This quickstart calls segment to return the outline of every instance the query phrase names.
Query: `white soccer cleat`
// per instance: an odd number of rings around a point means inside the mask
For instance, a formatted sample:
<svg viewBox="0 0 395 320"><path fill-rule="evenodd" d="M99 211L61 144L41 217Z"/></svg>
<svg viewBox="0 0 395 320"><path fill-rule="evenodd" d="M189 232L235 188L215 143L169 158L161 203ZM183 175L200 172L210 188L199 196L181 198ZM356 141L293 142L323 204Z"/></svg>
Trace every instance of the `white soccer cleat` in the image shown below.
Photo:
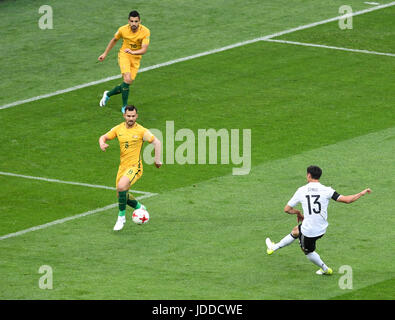
<svg viewBox="0 0 395 320"><path fill-rule="evenodd" d="M273 246L274 248L275 243L274 243L269 239L271 238L266 238L267 252L268 255L271 255L274 251Z"/></svg>
<svg viewBox="0 0 395 320"><path fill-rule="evenodd" d="M99 106L101 107L105 106L108 100L109 100L109 96L108 98L107 93L110 91L104 91L102 98L100 101Z"/></svg>
<svg viewBox="0 0 395 320"><path fill-rule="evenodd" d="M124 216L118 216L117 222L116 223L113 229L114 231L118 231L122 229L123 228L126 221L126 217Z"/></svg>

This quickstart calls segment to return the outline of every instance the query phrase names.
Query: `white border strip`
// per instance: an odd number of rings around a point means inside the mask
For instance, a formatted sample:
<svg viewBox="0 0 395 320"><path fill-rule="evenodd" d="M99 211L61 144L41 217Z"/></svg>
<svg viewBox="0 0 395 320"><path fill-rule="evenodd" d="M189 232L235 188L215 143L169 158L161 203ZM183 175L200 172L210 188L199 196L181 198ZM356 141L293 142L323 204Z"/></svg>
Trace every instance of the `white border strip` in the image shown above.
<svg viewBox="0 0 395 320"><path fill-rule="evenodd" d="M372 51L358 49L354 49L339 47L323 45L318 44L306 43L292 41L282 40L270 39L266 39L268 40L264 40L264 41L280 43L296 45L311 47L316 47L330 49L345 51L361 53L378 55L389 56L395 57L395 54L391 53L387 53Z"/></svg>
<svg viewBox="0 0 395 320"><path fill-rule="evenodd" d="M309 24L286 30L280 32L265 36L237 43L220 48L177 59L140 69L139 73L171 65L177 63L190 60L204 56L228 50L238 47L257 42L262 40L266 40L286 34L310 28L338 20L342 18L346 18L363 14L395 5L395 0L393 2L369 8L349 14L339 16ZM109 81L121 78L121 75L117 75L71 87L69 88L38 96L23 100L15 101L15 102L0 106L0 110L35 101L73 91Z"/></svg>

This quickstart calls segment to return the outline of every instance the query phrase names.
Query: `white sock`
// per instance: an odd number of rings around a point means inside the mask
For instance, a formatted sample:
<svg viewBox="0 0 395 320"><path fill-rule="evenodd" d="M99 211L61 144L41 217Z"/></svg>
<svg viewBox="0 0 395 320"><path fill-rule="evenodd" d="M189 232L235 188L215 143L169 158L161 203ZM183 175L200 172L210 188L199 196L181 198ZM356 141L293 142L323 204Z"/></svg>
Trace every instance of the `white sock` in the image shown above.
<svg viewBox="0 0 395 320"><path fill-rule="evenodd" d="M329 269L328 268L324 262L321 259L318 253L314 252L310 252L312 253L308 253L306 256L309 260L318 266L323 269L324 273L325 272Z"/></svg>
<svg viewBox="0 0 395 320"><path fill-rule="evenodd" d="M281 241L277 243L273 246L273 250L276 250L283 247L290 245L296 238L295 238L290 234L286 235Z"/></svg>

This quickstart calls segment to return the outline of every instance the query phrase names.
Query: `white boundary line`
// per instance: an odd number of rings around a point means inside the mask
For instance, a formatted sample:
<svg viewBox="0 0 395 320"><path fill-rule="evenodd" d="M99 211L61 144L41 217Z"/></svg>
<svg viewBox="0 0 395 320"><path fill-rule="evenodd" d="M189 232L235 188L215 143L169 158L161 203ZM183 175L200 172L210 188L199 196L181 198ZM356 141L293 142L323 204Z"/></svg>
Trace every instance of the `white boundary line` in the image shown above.
<svg viewBox="0 0 395 320"><path fill-rule="evenodd" d="M302 30L314 27L320 25L336 21L342 19L346 19L350 17L361 15L367 13L381 9L387 8L395 5L395 1L394 1L387 4L379 5L381 6L372 7L359 11L353 12L353 13L335 17L324 20L309 24L301 26L287 30L276 33L272 35L266 36L261 38L261 40L265 40L291 33Z"/></svg>
<svg viewBox="0 0 395 320"><path fill-rule="evenodd" d="M79 214L61 219L55 220L51 222L41 225L33 227L13 233L7 234L3 236L0 236L0 240L8 239L9 238L19 236L33 231L40 230L46 228L72 220L79 218L99 212L114 208L119 204L115 203L110 205L92 210Z"/></svg>
<svg viewBox="0 0 395 320"><path fill-rule="evenodd" d="M45 224L40 225L12 233L4 235L5 236L0 236L0 241L3 240L10 238L15 237L31 232L47 228L55 225L60 224L83 217L100 212L108 210L114 208L118 206L118 203L114 203L101 208L99 208L92 210L79 214L56 220L50 222ZM137 200L140 200L158 195L154 193L149 193L151 194L146 194L139 197L136 197Z"/></svg>
<svg viewBox="0 0 395 320"><path fill-rule="evenodd" d="M90 215L95 213L104 211L116 207L119 203L115 203L110 205L92 210L79 214L60 219L41 225L33 227L13 233L8 234L3 236L0 236L0 240L18 236L30 232L46 228L55 225L60 224L72 220ZM30 176L0 171L0 175L10 176L43 181L82 186L86 187L97 188L112 190L116 190L116 188L106 186L89 184L76 182L57 180L59 179L51 179L47 178ZM131 192L143 194L135 199L140 200L158 195L157 193L153 193L141 191L131 190Z"/></svg>
<svg viewBox="0 0 395 320"><path fill-rule="evenodd" d="M389 3L369 8L349 14L335 17L293 28L269 35L233 44L220 48L207 51L193 55L177 59L140 69L139 73L171 65L177 63L190 60L204 56L213 54L260 41L262 40L266 40L286 34L314 27L320 25L346 18L363 14L395 5L395 1ZM23 100L16 101L5 105L0 106L0 110L35 101L73 91L120 78L121 78L121 75L117 75L71 87L69 88L38 96Z"/></svg>
<svg viewBox="0 0 395 320"><path fill-rule="evenodd" d="M361 53L378 55L389 56L395 57L395 54L391 53L387 53L372 51L357 49L353 49L340 47L324 45L308 43L297 42L293 41L282 40L270 39L268 39L263 41L274 42L279 43L296 45L312 47L316 47L330 49L345 51Z"/></svg>
<svg viewBox="0 0 395 320"><path fill-rule="evenodd" d="M0 175L10 176L14 177L18 177L27 179L38 180L42 181L58 183L65 184L81 186L94 188L98 188L110 190L116 190L116 188L114 187L109 187L107 186L90 184L77 182L68 181L64 181L56 179L52 179L48 178L31 176L12 173L8 172L4 172L0 171ZM147 195L156 195L156 194L148 192L135 190L131 190L131 192Z"/></svg>
<svg viewBox="0 0 395 320"><path fill-rule="evenodd" d="M66 93L87 87L107 82L113 80L121 78L121 75L117 75L75 86L69 88L38 96L23 100L18 101L1 106L0 105L0 110L35 101ZM144 72L156 69L178 63L190 60L204 56L231 49L241 46L260 41L262 38L257 38L245 41L234 44L224 47L208 51L185 57L154 65L140 69L138 73Z"/></svg>

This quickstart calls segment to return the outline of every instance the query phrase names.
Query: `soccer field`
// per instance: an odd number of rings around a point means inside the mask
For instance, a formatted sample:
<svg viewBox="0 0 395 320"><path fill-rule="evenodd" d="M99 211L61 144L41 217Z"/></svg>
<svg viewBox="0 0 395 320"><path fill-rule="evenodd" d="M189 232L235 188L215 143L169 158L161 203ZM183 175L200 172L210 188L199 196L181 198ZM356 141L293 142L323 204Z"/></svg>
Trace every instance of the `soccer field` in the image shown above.
<svg viewBox="0 0 395 320"><path fill-rule="evenodd" d="M115 6L108 0L97 3L50 1L53 11L53 30L41 30L38 26L40 1L1 1L0 6L1 43L0 126L3 137L0 158L0 299L87 299L180 300L387 299L395 299L393 226L395 222L391 209L394 188L395 97L394 90L395 50L395 2L380 2L381 7L354 0L348 2L355 14L352 18L352 29L340 30L338 15L342 0L319 4L314 1L135 1L135 8L129 8L129 2ZM160 135L163 145L163 166L159 169L149 163L144 163L144 174L131 191L149 209L151 220L144 226L133 225L128 207L126 227L119 232L112 231L118 212L115 182L119 161L119 145L114 139L105 153L100 150L97 138L122 121L120 96L113 96L105 108L98 107L102 92L120 83L116 55L119 43L103 63L95 62L118 27L127 23L127 13L133 9L140 10L143 24L150 28L152 36L149 50L142 60L141 71L132 85L129 101L139 108L139 123ZM315 275L317 267L307 260L296 242L270 256L266 254L265 237L278 241L296 225L296 217L283 213L283 208L298 187L306 183L304 170L313 163L323 168L322 183L332 187L341 194L354 194L369 186L373 192L350 205L332 202L328 209L329 225L326 235L317 242L317 251L334 272L330 278ZM41 266L50 266L53 278L52 290L39 287ZM223 134L214 141L199 140L199 132L210 130ZM352 271L352 288L341 286L344 267ZM32 12L26 18L26 31L15 28L22 18L21 9ZM148 150L143 160L150 159Z"/></svg>

